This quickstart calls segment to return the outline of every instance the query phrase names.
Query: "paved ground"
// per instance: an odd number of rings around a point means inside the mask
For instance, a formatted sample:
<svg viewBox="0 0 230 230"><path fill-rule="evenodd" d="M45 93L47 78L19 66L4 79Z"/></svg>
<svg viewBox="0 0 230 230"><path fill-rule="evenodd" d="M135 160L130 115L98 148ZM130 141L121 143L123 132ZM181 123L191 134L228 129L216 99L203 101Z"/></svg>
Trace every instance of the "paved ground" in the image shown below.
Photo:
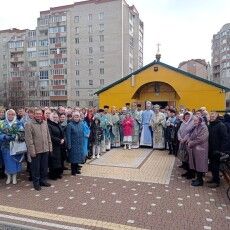
<svg viewBox="0 0 230 230"><path fill-rule="evenodd" d="M224 230L230 229L230 205L225 193L227 186L223 182L221 187L216 189L211 189L206 186L197 188L191 187L190 182L180 177L182 170L178 169L179 162L174 162L174 158L163 151L154 151L151 153L145 149L133 150L126 152L130 159L133 152L133 158L125 161L125 165L117 166L118 157L124 157L124 150L118 149L104 155L109 166L101 166L99 163L106 160L101 159L89 162L83 167L82 174L75 177L69 175L69 170L62 180L52 181L52 188L44 188L40 192L34 191L31 185L27 180L27 175L22 173L18 184L6 186L3 180L0 181L0 229L2 229L3 223L20 224L18 229L22 229L25 225L30 229L149 229L169 230L187 229L191 230L206 229ZM107 159L109 154L111 160ZM133 164L138 161L140 164Z"/></svg>

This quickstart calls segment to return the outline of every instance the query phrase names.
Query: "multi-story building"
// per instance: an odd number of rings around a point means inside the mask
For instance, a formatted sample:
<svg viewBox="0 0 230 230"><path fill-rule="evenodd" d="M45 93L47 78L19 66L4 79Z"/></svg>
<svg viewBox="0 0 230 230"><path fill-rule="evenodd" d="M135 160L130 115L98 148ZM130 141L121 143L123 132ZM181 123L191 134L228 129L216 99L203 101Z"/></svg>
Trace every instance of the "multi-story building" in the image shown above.
<svg viewBox="0 0 230 230"><path fill-rule="evenodd" d="M24 91L24 95L25 106L56 106L60 105L71 106L97 106L97 99L93 92L117 80L143 66L143 22L140 20L138 12L134 6L130 6L123 0L89 0L87 1L79 2L69 5L51 8L49 10L40 12L40 16L37 21L37 26L36 30L24 30L20 33L22 37L20 47L12 42L20 41L20 37L13 34L12 31L6 33L8 37L3 41L0 31L1 46L5 48L6 55L5 58L12 59L10 63L12 68L19 68L19 71L23 69L24 73L22 77L26 82L22 84L22 88L28 86ZM14 56L12 53L12 48L17 52ZM9 81L14 79L10 79L15 75L10 75ZM8 75L10 72L7 65ZM4 56L0 54L1 58Z"/></svg>
<svg viewBox="0 0 230 230"><path fill-rule="evenodd" d="M27 76L25 67L26 59L26 54L25 42L27 30L19 30L15 28L11 30L6 30L0 31L0 61L1 87L0 91L1 95L1 104L12 106L23 106L26 99L26 91L27 87L26 84L26 80Z"/></svg>
<svg viewBox="0 0 230 230"><path fill-rule="evenodd" d="M180 63L178 67L180 69L195 75L200 77L206 79L210 80L211 76L211 70L210 72L211 67L209 63L208 63L203 59L190 59L192 60L185 61Z"/></svg>
<svg viewBox="0 0 230 230"><path fill-rule="evenodd" d="M212 44L212 65L213 81L214 81L228 87L230 87L230 23L224 25L218 33L213 35Z"/></svg>

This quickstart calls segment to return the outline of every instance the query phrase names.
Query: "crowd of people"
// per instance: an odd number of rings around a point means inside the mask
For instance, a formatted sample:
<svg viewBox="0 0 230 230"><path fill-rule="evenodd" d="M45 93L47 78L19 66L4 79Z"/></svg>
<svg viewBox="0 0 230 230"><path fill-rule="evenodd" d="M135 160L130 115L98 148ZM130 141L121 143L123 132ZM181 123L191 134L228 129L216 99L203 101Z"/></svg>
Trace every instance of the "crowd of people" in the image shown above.
<svg viewBox="0 0 230 230"><path fill-rule="evenodd" d="M181 175L189 179L194 179L191 183L192 186L202 186L204 182L203 178L206 172L211 171L212 175L212 179L208 182L210 188L218 187L220 183L219 169L221 152L230 152L230 115L228 114L221 116L216 112L208 113L205 107L191 111L187 109L181 109L177 110L172 105L161 109L159 105L153 105L148 100L143 110L141 104L133 103L126 103L122 109L118 110L114 106L111 108L105 104L103 109L87 108L66 108L61 106L57 108L21 108L16 111L12 109L6 110L0 109L0 160L1 178L6 178L6 184L17 184L17 175L22 169L22 163L26 161L29 175L29 180L32 181L35 190L41 190L42 186L49 187L48 178L52 180L62 179L63 171L68 169L66 162L70 163L72 175L81 174L81 168L88 159L95 158L100 158L101 155L112 148L117 148L122 147L124 151L134 149L141 147L150 148L161 150L168 150L168 154L176 155L182 163L180 167L186 171Z"/></svg>

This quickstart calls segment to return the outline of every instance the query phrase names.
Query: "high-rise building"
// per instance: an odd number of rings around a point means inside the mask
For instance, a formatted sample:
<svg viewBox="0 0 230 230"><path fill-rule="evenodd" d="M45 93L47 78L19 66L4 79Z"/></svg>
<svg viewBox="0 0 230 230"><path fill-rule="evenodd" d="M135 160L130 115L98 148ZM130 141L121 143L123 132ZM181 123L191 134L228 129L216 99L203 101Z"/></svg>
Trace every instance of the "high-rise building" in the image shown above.
<svg viewBox="0 0 230 230"><path fill-rule="evenodd" d="M143 66L143 22L140 20L138 12L134 6L129 6L125 0L88 0L68 5L51 8L49 10L40 12L40 16L37 20L37 28L34 30L12 30L0 31L0 49L5 49L0 54L0 59L1 67L6 69L2 73L1 79L7 79L6 83L10 91L7 103L11 103L11 106L56 106L60 105L69 106L81 106L88 107L97 105L97 99L93 92L117 80ZM22 98L17 102L12 98L18 98Z"/></svg>
<svg viewBox="0 0 230 230"><path fill-rule="evenodd" d="M230 87L230 23L224 25L218 33L213 35L212 44L212 69L213 81L214 81L228 87Z"/></svg>
<svg viewBox="0 0 230 230"><path fill-rule="evenodd" d="M210 72L211 67L209 63L208 63L203 59L190 59L192 60L185 61L180 63L178 67L180 69L202 78L210 80L211 76L211 70Z"/></svg>

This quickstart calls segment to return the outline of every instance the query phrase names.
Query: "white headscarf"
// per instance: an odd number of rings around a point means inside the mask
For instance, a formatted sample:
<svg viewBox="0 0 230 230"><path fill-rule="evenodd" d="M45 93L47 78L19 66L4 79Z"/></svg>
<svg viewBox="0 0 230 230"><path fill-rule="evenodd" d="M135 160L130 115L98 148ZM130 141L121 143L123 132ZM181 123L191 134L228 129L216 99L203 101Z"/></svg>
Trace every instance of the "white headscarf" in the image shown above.
<svg viewBox="0 0 230 230"><path fill-rule="evenodd" d="M12 124L14 124L15 123L17 119L15 110L11 109L10 109L6 111L5 115L5 119L11 128ZM13 112L15 115L13 120L11 121L8 120L8 114L9 112Z"/></svg>

